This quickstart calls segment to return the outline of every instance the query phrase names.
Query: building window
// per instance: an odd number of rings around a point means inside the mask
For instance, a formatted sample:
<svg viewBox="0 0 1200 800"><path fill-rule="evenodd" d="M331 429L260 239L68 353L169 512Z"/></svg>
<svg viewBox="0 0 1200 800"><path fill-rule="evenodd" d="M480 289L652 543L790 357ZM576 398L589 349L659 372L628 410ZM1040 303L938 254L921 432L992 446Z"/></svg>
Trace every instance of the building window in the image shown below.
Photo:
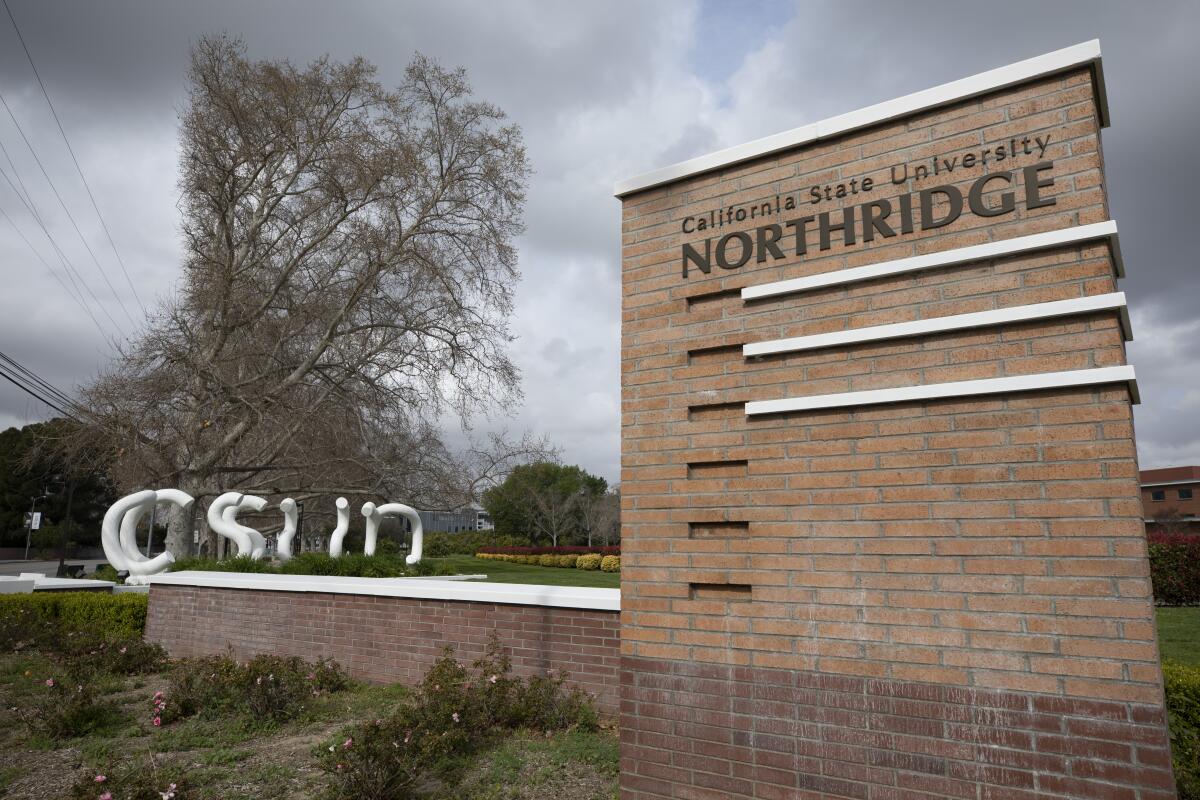
<svg viewBox="0 0 1200 800"><path fill-rule="evenodd" d="M1156 502L1160 502L1165 500L1165 490L1153 490L1151 493L1151 499Z"/></svg>
<svg viewBox="0 0 1200 800"><path fill-rule="evenodd" d="M1178 498L1181 500L1188 500L1192 499L1193 495L1193 491L1190 487L1185 489L1178 489Z"/></svg>

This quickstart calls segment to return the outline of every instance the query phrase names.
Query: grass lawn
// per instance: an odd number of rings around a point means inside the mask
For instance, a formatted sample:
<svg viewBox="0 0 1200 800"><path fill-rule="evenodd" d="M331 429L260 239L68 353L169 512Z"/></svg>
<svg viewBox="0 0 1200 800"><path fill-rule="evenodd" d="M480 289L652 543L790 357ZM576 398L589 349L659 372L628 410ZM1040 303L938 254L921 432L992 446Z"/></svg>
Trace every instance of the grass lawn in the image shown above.
<svg viewBox="0 0 1200 800"><path fill-rule="evenodd" d="M564 568L533 566L500 561L476 558L472 556L451 556L446 558L426 559L432 563L451 565L459 574L487 574L490 582L609 588L620 588L620 574Z"/></svg>
<svg viewBox="0 0 1200 800"><path fill-rule="evenodd" d="M1157 611L1157 624L1161 658L1195 666L1200 666L1200 607L1159 607Z"/></svg>

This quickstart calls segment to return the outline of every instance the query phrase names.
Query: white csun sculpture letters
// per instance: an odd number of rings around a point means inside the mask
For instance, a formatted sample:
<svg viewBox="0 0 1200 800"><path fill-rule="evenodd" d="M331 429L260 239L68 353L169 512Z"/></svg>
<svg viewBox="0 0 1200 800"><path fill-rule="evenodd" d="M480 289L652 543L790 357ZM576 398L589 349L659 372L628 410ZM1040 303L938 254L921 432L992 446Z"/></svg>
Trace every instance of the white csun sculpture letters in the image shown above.
<svg viewBox="0 0 1200 800"><path fill-rule="evenodd" d="M413 532L413 543L412 552L406 557L406 563L415 564L421 560L423 545L423 526L418 512L406 505L398 503L389 503L378 506L371 502L366 502L360 511L366 519L366 528L364 550L365 555L373 555L375 551L379 526L385 516L402 516L410 521Z"/></svg>
<svg viewBox="0 0 1200 800"><path fill-rule="evenodd" d="M248 508L259 512L268 505L266 498L234 492L226 492L216 498L209 507L206 514L206 519L210 529L233 542L237 549L236 556L248 556L255 559L263 558L266 548L265 538L256 530L237 523L236 515L239 510Z"/></svg>
<svg viewBox="0 0 1200 800"><path fill-rule="evenodd" d="M284 563L293 557L292 543L298 527L298 509L296 501L291 498L285 498L280 504L280 509L284 517L284 526L277 538L276 556Z"/></svg>
<svg viewBox="0 0 1200 800"><path fill-rule="evenodd" d="M142 517L158 504L173 504L185 511L193 504L194 498L178 489L142 490L121 498L108 509L102 521L101 539L106 558L115 569L129 573L126 584L146 584L150 576L166 571L175 560L172 553L166 551L150 559L138 550L136 531ZM219 495L207 509L206 519L211 530L231 541L236 549L234 555L260 559L266 555L266 538L256 530L237 522L236 514L243 509L261 511L269 504L265 498L231 491ZM385 516L402 516L410 521L413 532L412 550L405 560L409 565L421 561L423 548L423 527L418 512L409 506L398 503L375 504L367 501L361 511L366 520L365 555L375 555L379 526ZM277 553L281 562L293 558L293 542L298 526L298 506L293 498L285 498L279 505L285 522L277 540ZM349 528L349 502L343 497L336 499L337 523L330 535L329 554L335 558L343 555L343 543Z"/></svg>
<svg viewBox="0 0 1200 800"><path fill-rule="evenodd" d="M106 558L115 569L129 573L126 584L147 584L149 576L163 572L174 562L174 555L168 551L149 559L138 551L136 541L136 526L141 517L158 503L171 503L186 511L194 501L192 497L177 489L155 490L144 490L121 498L108 509L102 521L101 540Z"/></svg>
<svg viewBox="0 0 1200 800"><path fill-rule="evenodd" d="M344 497L340 497L336 500L337 516L337 524L330 535L329 546L329 556L336 558L341 556L343 551L343 541L349 528L349 503Z"/></svg>

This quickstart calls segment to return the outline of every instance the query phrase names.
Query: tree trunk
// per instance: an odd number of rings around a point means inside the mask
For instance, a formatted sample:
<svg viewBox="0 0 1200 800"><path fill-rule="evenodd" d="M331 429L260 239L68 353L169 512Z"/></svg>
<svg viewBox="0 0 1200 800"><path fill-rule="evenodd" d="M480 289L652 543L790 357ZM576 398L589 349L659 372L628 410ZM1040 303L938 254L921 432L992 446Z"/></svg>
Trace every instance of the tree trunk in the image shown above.
<svg viewBox="0 0 1200 800"><path fill-rule="evenodd" d="M191 508L185 511L172 503L169 507L168 523L165 549L173 554L176 559L184 558L193 554L193 532L200 499L203 495L203 490L197 481L185 477L181 479L179 489L196 498Z"/></svg>

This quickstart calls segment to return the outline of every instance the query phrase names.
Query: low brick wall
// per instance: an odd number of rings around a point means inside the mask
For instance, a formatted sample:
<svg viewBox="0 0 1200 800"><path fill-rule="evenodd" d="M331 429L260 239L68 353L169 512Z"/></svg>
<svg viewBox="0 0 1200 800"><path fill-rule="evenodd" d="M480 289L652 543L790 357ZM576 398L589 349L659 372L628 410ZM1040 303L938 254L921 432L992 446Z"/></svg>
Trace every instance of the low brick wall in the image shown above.
<svg viewBox="0 0 1200 800"><path fill-rule="evenodd" d="M595 696L600 713L612 716L618 712L619 650L619 611L471 601L304 591L286 591L154 583L150 592L146 639L161 644L174 658L220 654L230 647L238 658L264 654L334 659L357 678L378 683L416 684L447 645L454 648L459 659L469 661L483 653L494 630L511 655L516 676L543 674L549 669L568 672L571 682Z"/></svg>

